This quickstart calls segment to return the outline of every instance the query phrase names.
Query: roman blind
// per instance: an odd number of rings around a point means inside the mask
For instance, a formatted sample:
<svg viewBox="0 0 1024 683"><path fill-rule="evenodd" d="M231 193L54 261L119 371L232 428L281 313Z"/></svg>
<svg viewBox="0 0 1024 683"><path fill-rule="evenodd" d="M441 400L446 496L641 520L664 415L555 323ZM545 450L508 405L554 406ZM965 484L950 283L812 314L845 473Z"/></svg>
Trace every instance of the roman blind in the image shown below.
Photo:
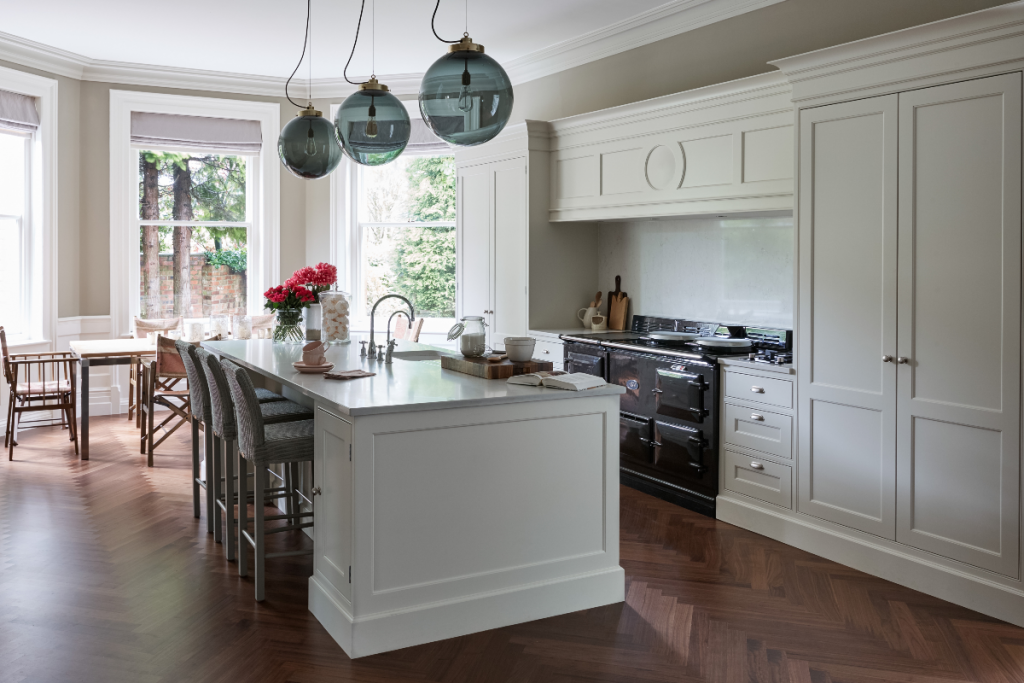
<svg viewBox="0 0 1024 683"><path fill-rule="evenodd" d="M262 146L261 128L259 121L144 112L131 112L131 141L133 145L149 148L175 150L180 149L206 151L214 153L259 154Z"/></svg>
<svg viewBox="0 0 1024 683"><path fill-rule="evenodd" d="M451 147L444 141L436 136L424 122L421 118L410 118L411 124L410 139L405 151L413 153L430 154L438 153L451 154Z"/></svg>
<svg viewBox="0 0 1024 683"><path fill-rule="evenodd" d="M34 132L39 126L40 121L35 102L35 98L24 95L3 90L0 90L0 129L4 129L30 133Z"/></svg>

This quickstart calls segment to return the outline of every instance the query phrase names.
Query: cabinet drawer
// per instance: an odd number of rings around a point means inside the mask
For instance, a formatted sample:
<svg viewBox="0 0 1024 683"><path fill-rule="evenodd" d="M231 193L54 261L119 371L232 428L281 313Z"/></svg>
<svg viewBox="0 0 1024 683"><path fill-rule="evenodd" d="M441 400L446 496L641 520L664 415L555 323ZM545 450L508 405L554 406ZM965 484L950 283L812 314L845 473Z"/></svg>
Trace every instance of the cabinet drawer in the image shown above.
<svg viewBox="0 0 1024 683"><path fill-rule="evenodd" d="M788 415L774 413L757 408L745 407L729 403L724 403L724 415L723 438L725 443L763 452L781 458L792 459L792 432L793 418Z"/></svg>
<svg viewBox="0 0 1024 683"><path fill-rule="evenodd" d="M767 404L789 409L793 408L793 381L764 377L737 372L727 371L725 375L725 393L727 397Z"/></svg>
<svg viewBox="0 0 1024 683"><path fill-rule="evenodd" d="M534 351L534 358L538 360L552 362L559 366L563 361L563 344L560 342L554 342L538 339Z"/></svg>
<svg viewBox="0 0 1024 683"><path fill-rule="evenodd" d="M723 452L724 468L723 484L725 489L739 493L773 504L790 509L792 508L792 470L789 466L749 457L725 448Z"/></svg>

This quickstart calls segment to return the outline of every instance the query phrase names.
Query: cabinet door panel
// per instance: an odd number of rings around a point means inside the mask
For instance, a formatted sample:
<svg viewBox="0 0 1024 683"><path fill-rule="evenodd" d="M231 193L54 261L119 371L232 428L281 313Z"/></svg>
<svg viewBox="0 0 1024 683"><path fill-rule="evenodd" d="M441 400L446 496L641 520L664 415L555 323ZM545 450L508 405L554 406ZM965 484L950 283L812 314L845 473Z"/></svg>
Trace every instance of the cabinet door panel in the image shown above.
<svg viewBox="0 0 1024 683"><path fill-rule="evenodd" d="M326 580L345 597L351 599L350 569L352 562L352 466L350 459L352 429L350 424L322 408L318 408L315 415L314 472L314 484L321 489L321 494L313 497L314 509L314 535L314 566L316 573Z"/></svg>
<svg viewBox="0 0 1024 683"><path fill-rule="evenodd" d="M489 166L478 166L458 171L458 245L457 252L458 316L486 316L485 311L490 310L491 296L491 275L490 264L492 247L491 240L491 172Z"/></svg>
<svg viewBox="0 0 1024 683"><path fill-rule="evenodd" d="M887 538L895 537L895 365L880 359L896 351L897 131L897 96L891 95L801 111L800 126L800 194L799 219L800 279L799 369L799 430L798 511Z"/></svg>
<svg viewBox="0 0 1024 683"><path fill-rule="evenodd" d="M1009 576L1018 576L1020 480L1021 132L1021 75L1010 74L900 94L899 354L910 361L898 366L898 541Z"/></svg>
<svg viewBox="0 0 1024 683"><path fill-rule="evenodd" d="M494 226L493 283L493 297L492 344L503 348L505 336L525 336L527 329L527 261L527 218L526 159L521 158L493 164L493 183L494 201L492 222Z"/></svg>

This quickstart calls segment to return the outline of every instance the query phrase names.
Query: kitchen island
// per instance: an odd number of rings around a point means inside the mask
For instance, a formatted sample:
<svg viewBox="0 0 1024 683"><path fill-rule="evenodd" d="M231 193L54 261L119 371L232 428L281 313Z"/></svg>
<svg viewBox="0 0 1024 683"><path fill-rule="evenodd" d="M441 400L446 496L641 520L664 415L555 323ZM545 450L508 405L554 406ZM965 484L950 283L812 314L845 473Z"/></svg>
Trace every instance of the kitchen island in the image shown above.
<svg viewBox="0 0 1024 683"><path fill-rule="evenodd" d="M279 386L287 397L315 408L314 480L314 572L309 581L309 608L349 656L353 658L623 601L625 576L619 565L619 396L624 390L616 385L578 392L506 384L505 380L485 380L442 369L438 360L402 360L401 355L429 356L433 348L400 340L392 365L361 356L357 337L350 345L334 346L326 353L336 372L360 368L376 373L374 377L342 381L296 372L291 363L301 357L301 346L274 344L268 340L207 342L203 346Z"/></svg>

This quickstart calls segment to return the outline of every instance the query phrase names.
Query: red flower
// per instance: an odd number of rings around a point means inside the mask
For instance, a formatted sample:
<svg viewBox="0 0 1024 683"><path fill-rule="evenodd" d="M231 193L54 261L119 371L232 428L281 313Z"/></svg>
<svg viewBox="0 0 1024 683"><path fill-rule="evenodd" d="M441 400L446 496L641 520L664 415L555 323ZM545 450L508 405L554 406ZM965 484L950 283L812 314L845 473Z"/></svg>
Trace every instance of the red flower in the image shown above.
<svg viewBox="0 0 1024 683"><path fill-rule="evenodd" d="M297 287L293 287L292 292L300 302L312 302L315 298L313 292L306 288L301 286Z"/></svg>
<svg viewBox="0 0 1024 683"><path fill-rule="evenodd" d="M298 285L312 284L316 276L316 271L313 267L306 266L295 271L288 282L293 282Z"/></svg>
<svg viewBox="0 0 1024 683"><path fill-rule="evenodd" d="M313 277L310 281L311 284L323 287L327 287L337 282L337 268L330 264L321 262L313 269L309 269L314 271Z"/></svg>

